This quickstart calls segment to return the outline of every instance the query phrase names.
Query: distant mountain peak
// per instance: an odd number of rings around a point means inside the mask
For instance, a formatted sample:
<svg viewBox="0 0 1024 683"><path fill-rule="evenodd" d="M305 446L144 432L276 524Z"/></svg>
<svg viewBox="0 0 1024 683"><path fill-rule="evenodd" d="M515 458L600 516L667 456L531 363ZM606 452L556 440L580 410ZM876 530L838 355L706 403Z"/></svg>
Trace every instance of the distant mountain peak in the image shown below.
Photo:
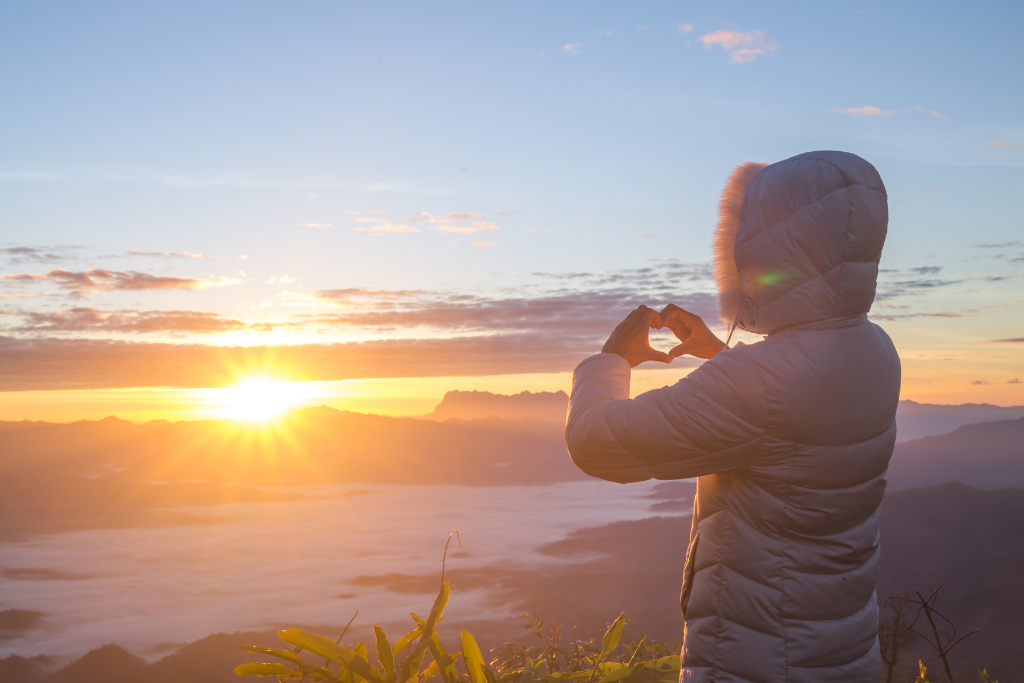
<svg viewBox="0 0 1024 683"><path fill-rule="evenodd" d="M525 391L512 395L497 394L485 391L466 391L454 390L446 393L442 400L428 418L435 420L461 419L466 420L494 418L516 420L530 419L551 422L564 422L569 397L564 391L550 392L535 392Z"/></svg>

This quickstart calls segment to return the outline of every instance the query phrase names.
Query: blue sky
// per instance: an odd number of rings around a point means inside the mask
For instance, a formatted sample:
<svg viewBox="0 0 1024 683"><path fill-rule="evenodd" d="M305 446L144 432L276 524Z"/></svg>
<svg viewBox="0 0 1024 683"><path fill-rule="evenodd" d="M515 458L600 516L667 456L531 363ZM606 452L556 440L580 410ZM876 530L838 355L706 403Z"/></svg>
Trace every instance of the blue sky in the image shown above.
<svg viewBox="0 0 1024 683"><path fill-rule="evenodd" d="M1024 63L1019 50L1024 10L1019 4L886 3L613 3L181 2L177 3L26 3L0 8L0 248L38 248L6 254L5 275L100 269L190 280L172 288L126 285L114 276L78 293L55 278L6 280L0 334L21 339L126 339L138 342L260 343L310 339L309 311L339 304L361 310L424 309L461 294L492 302L587 293L589 287L617 287L626 306L630 272L707 263L718 194L730 169L746 160L774 162L811 149L843 149L874 162L890 191L890 232L883 258L891 310L874 309L901 349L909 381L927 398L926 381L948 385L940 397L1024 404L1024 391L1006 383L1024 373L1019 344L988 341L1021 336L1022 222L1018 203L1024 172ZM483 335L498 328L434 319L416 327L321 323L315 338L330 341ZM117 326L110 322L173 309L240 323L215 329ZM674 296L713 291L708 280L669 281ZM346 294L309 303L313 292L361 289L378 294ZM90 321L66 324L73 308L90 308ZM576 281L530 274L592 273Z"/></svg>

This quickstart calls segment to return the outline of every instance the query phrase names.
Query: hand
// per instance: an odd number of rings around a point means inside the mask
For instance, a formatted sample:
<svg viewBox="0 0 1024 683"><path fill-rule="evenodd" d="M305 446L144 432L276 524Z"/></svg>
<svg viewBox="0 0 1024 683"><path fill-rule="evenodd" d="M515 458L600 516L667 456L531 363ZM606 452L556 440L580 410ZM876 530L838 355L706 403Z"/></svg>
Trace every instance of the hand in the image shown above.
<svg viewBox="0 0 1024 683"><path fill-rule="evenodd" d="M660 329L663 325L658 313L646 306L642 305L628 315L624 321L617 326L603 347L602 352L607 353L614 353L625 359L632 368L647 360L655 360L667 363L672 362L669 354L651 349L649 342L649 329Z"/></svg>
<svg viewBox="0 0 1024 683"><path fill-rule="evenodd" d="M725 344L714 335L700 317L673 304L669 304L659 314L662 327L668 327L682 343L673 348L668 355L670 360L682 355L687 354L700 358L709 359L725 348Z"/></svg>

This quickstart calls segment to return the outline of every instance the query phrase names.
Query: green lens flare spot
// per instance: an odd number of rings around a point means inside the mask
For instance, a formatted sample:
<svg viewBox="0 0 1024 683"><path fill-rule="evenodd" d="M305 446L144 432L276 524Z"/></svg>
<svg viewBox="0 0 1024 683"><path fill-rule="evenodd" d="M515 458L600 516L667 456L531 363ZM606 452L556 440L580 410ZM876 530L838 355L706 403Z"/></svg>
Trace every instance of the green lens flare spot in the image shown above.
<svg viewBox="0 0 1024 683"><path fill-rule="evenodd" d="M787 278L786 272L781 270L776 270L763 275L757 280L757 284L761 286L770 286L784 282Z"/></svg>

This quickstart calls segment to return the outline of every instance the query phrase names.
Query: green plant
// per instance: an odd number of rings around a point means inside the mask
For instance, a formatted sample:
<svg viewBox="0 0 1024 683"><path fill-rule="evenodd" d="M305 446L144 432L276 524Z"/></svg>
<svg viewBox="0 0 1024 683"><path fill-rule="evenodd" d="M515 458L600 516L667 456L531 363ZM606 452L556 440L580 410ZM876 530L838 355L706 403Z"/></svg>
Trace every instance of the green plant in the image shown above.
<svg viewBox="0 0 1024 683"><path fill-rule="evenodd" d="M561 629L552 622L545 637L542 617L526 625L544 642L540 647L530 648L508 642L495 651L499 654L488 666L474 637L465 629L460 634L461 651L450 653L444 648L435 628L450 597L450 584L444 581L426 620L412 614L417 627L392 644L380 626L374 626L377 667L369 662L367 646L361 642L351 649L340 646L340 641L295 628L279 631L278 636L291 647L285 650L244 645L245 651L274 657L285 662L249 663L235 667L237 675L276 676L278 680L338 681L344 683L422 683L436 676L444 683L559 683L573 681L592 683L677 683L681 660L665 646L641 641L626 648L626 652L616 658L625 624L624 615L620 615L608 629L598 646L595 641L574 639L569 649L560 648ZM322 665L303 657L302 653L325 660ZM426 651L431 653L432 661L424 666ZM461 657L465 674L455 666ZM643 659L642 654L662 655L652 659Z"/></svg>

